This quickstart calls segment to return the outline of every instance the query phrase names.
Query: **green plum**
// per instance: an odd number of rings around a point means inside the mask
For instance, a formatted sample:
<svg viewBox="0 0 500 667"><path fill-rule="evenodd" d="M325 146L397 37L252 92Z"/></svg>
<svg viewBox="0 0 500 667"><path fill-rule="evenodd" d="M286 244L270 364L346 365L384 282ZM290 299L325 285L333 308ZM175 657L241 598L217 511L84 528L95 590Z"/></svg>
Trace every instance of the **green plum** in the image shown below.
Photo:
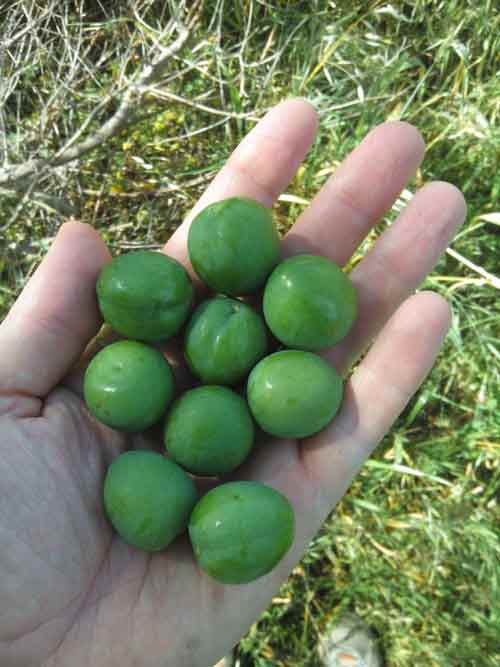
<svg viewBox="0 0 500 667"><path fill-rule="evenodd" d="M193 287L187 272L179 262L161 252L141 250L116 257L102 269L97 281L97 295L100 310L105 321L116 331L125 337L148 342L165 340L177 333L188 317L193 301Z"/></svg>
<svg viewBox="0 0 500 667"><path fill-rule="evenodd" d="M295 524L293 508L286 497L271 487L255 482L242 481L223 484L211 490L198 501L189 520L188 531L198 565L211 577L224 584L241 584L250 582L270 572L284 556L293 542Z"/></svg>
<svg viewBox="0 0 500 667"><path fill-rule="evenodd" d="M263 304L264 315L268 326L276 338L290 348L317 351L330 347L340 341L349 331L357 315L357 298L355 289L349 277L334 263L325 257L310 255L298 255L286 259L277 266L269 278L264 291Z"/></svg>
<svg viewBox="0 0 500 667"><path fill-rule="evenodd" d="M167 452L178 464L189 471L198 475L219 475L227 473L239 466L248 455L253 445L254 437L254 428L253 421L245 400L239 395L226 387L206 385L185 392L173 405L166 418L164 439Z"/></svg>
<svg viewBox="0 0 500 667"><path fill-rule="evenodd" d="M198 496L193 480L176 463L157 453L150 451L129 451L117 457L108 469L104 485L104 504L107 516L118 534L128 543L143 550L152 552L162 550L187 528L190 515L196 503Z"/></svg>
<svg viewBox="0 0 500 667"><path fill-rule="evenodd" d="M126 340L110 344L97 353L88 366L84 378L84 396L88 409L97 419L111 427L126 431L142 431L157 422L164 414L174 395L174 379L169 364L159 351L143 343Z"/></svg>
<svg viewBox="0 0 500 667"><path fill-rule="evenodd" d="M249 198L232 197L211 204L202 210L193 220L188 235L188 248L190 260L194 269L203 282L215 291L225 294L235 296L253 293L263 286L269 274L279 261L280 253L280 240L270 210L261 204Z"/></svg>
<svg viewBox="0 0 500 667"><path fill-rule="evenodd" d="M341 378L332 367L316 354L307 351L295 350L285 350L271 354L260 361L254 368L248 377L247 390L248 404L255 420L264 431L274 436L286 438L301 438L309 436L323 429L336 414L341 404L343 393L343 384Z"/></svg>
<svg viewBox="0 0 500 667"><path fill-rule="evenodd" d="M185 357L192 372L206 384L237 384L266 353L267 347L267 331L262 317L249 306L238 300L222 296L218 296L202 303L193 314L186 330L185 343Z"/></svg>

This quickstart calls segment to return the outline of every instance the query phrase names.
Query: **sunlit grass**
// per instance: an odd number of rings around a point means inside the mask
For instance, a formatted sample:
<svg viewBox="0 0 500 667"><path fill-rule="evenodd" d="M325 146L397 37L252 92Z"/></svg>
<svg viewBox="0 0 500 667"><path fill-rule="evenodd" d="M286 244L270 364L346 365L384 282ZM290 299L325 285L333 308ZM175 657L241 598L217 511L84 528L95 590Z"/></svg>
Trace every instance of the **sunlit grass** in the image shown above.
<svg viewBox="0 0 500 667"><path fill-rule="evenodd" d="M380 223L352 260L356 262L417 188L429 180L449 180L464 192L468 206L467 224L451 245L454 254L445 254L422 287L440 292L453 307L453 324L443 350L430 376L358 477L276 599L240 643L238 651L241 666L316 665L315 643L319 632L346 609L358 611L378 633L388 667L429 666L491 667L500 663L500 550L498 497L500 492L499 333L498 289L489 277L499 275L500 149L500 17L493 1L437 0L353 3L322 0L266 2L206 0L190 45L172 63L168 98L150 98L142 120L81 163L69 197L81 207L81 218L98 227L115 254L140 244L162 246L234 147L266 109L285 97L299 95L310 99L320 114L320 133L305 162L274 210L282 228L289 226L345 156L373 126L388 119L404 119L419 127L428 148L422 167L386 220ZM29 206L6 236L0 299L4 312L44 253L61 219ZM5 199L0 210L6 218L16 202Z"/></svg>

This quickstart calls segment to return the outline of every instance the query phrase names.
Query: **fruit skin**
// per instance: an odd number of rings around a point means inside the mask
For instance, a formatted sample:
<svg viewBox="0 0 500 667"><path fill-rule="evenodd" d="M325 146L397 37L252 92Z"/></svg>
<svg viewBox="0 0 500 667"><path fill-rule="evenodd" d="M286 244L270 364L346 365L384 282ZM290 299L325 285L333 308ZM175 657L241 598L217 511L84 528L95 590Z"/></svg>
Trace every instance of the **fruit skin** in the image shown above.
<svg viewBox="0 0 500 667"><path fill-rule="evenodd" d="M343 385L341 377L319 356L311 352L296 350L284 350L267 356L256 365L249 376L247 386L247 398L251 413L261 428L268 433L278 437L301 438L309 436L323 429L336 414L341 404L343 393Z"/></svg>
<svg viewBox="0 0 500 667"><path fill-rule="evenodd" d="M104 347L91 361L84 375L84 398L90 412L100 421L116 429L133 432L142 431L155 423L162 417L173 398L175 389L173 375L168 362L158 350L136 341L119 341Z"/></svg>
<svg viewBox="0 0 500 667"><path fill-rule="evenodd" d="M249 306L238 300L222 296L218 296L202 303L193 314L186 330L185 341L185 358L192 372L206 384L237 384L267 352L267 332L263 318Z"/></svg>
<svg viewBox="0 0 500 667"><path fill-rule="evenodd" d="M166 419L164 440L167 452L177 463L190 472L200 475L217 475L229 472L241 464L251 451L254 439L254 424L245 400L240 396L226 387L205 385L185 392L173 405Z"/></svg>
<svg viewBox="0 0 500 667"><path fill-rule="evenodd" d="M284 556L293 542L295 525L293 508L286 497L271 487L255 482L241 481L223 484L211 490L198 501L191 515L188 528L190 538L199 566L214 579L224 584L241 584L250 582L270 572Z"/></svg>
<svg viewBox="0 0 500 667"><path fill-rule="evenodd" d="M185 530L188 524L190 514L196 503L198 496L194 482L176 463L157 453L149 451L129 451L116 458L108 469L104 485L104 502L106 513L117 533L128 543L140 549L153 552L163 549Z"/></svg>
<svg viewBox="0 0 500 667"><path fill-rule="evenodd" d="M115 331L126 337L147 342L165 340L178 332L189 315L193 300L193 288L189 277L182 264L162 253L145 250L140 250L116 257L102 269L97 281L97 296L100 310L105 321L111 325Z"/></svg>
<svg viewBox="0 0 500 667"><path fill-rule="evenodd" d="M340 341L349 331L357 315L357 297L355 289L349 277L334 263L325 257L310 255L298 255L287 259L279 264L268 279L263 295L263 307L265 319L273 334L289 348L317 351L330 347Z"/></svg>
<svg viewBox="0 0 500 667"><path fill-rule="evenodd" d="M279 261L280 253L280 239L272 217L271 211L254 200L247 198L231 197L209 205L194 218L188 234L188 248L190 260L194 269L203 282L217 292L234 296L249 294L255 292L263 286L269 274Z"/></svg>

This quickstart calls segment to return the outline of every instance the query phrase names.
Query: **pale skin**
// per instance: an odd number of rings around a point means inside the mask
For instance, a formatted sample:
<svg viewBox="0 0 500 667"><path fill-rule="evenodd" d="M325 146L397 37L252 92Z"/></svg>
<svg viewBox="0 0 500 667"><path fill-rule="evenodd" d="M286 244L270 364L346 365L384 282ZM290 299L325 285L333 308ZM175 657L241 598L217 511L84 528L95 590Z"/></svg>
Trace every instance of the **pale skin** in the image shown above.
<svg viewBox="0 0 500 667"><path fill-rule="evenodd" d="M438 294L414 291L434 265L466 217L462 194L451 184L436 182L425 185L351 273L359 298L359 317L350 335L324 356L343 374L369 346L369 350L347 383L341 412L321 434L304 441L268 441L260 443L250 461L239 470L234 478L259 480L287 494L296 512L296 536L290 552L273 572L243 587L218 584L198 569L185 534L164 552L151 555L132 549L113 533L102 510L102 485L107 466L124 448L160 446L142 436L128 438L96 423L87 414L80 395L83 351L101 325L95 298L95 278L111 256L95 229L77 222L65 223L47 255L0 328L0 664L4 667L208 667L234 646L272 599L363 464L432 368L450 324L450 308ZM283 241L283 255L305 252L323 254L343 266L372 227L390 207L423 159L424 144L416 128L402 122L389 122L374 128L323 186ZM243 140L164 250L187 265L186 232L194 213L209 203L233 195L253 197L268 206L285 190L314 140L319 120L307 101L289 100L272 109Z"/></svg>

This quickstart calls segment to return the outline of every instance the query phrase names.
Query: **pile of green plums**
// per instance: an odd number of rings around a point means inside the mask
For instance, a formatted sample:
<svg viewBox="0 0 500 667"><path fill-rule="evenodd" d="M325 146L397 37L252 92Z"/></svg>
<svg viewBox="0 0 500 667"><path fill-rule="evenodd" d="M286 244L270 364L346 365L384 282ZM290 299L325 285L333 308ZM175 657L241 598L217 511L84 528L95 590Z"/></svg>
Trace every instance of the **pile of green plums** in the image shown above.
<svg viewBox="0 0 500 667"><path fill-rule="evenodd" d="M344 391L341 377L317 354L345 337L356 317L356 293L350 280L341 269L325 257L303 254L281 260L279 237L270 210L252 199L232 197L207 206L193 219L188 236L188 253L193 269L211 295L195 307L195 293L189 274L179 262L160 252L141 250L118 256L105 266L97 279L97 300L104 321L123 338L103 348L92 358L84 377L84 397L90 413L105 425L126 432L142 432L164 420L164 454L142 450L126 451L109 466L104 484L104 508L114 528L127 543L149 552L163 549L187 529L198 565L220 583L245 584L271 571L289 550L294 536L294 513L288 498L271 487L252 481L224 481L251 455L257 426L268 434L282 438L306 438L323 429L338 412ZM160 345L179 334L183 342L184 358L197 384L183 392L176 391L174 376ZM195 478L210 477L221 483L199 499ZM262 312L241 299L263 290Z"/></svg>

